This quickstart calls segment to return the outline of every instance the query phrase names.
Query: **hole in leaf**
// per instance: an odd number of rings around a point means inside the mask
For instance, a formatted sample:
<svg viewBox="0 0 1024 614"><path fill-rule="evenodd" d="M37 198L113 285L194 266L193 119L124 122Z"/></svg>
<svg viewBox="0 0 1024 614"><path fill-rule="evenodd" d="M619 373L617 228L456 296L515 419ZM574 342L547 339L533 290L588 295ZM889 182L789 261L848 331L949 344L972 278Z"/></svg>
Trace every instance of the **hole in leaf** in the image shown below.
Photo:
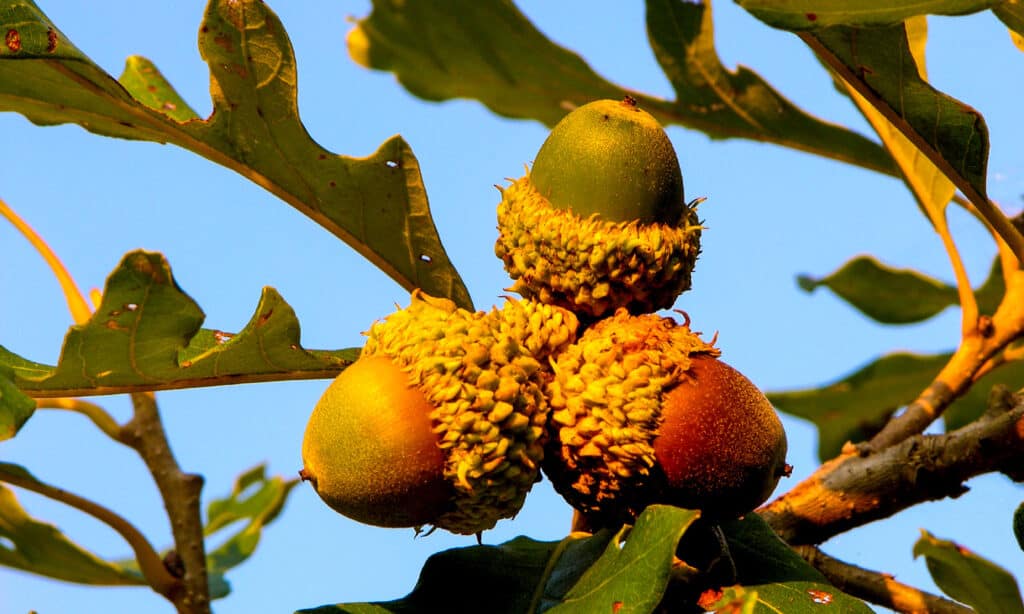
<svg viewBox="0 0 1024 614"><path fill-rule="evenodd" d="M400 166L399 162L392 160L388 160L387 162L386 160L386 165L390 168L397 168Z"/></svg>
<svg viewBox="0 0 1024 614"><path fill-rule="evenodd" d="M419 259L423 262L428 263L432 263L432 259L429 255L425 254L420 254Z"/></svg>
<svg viewBox="0 0 1024 614"><path fill-rule="evenodd" d="M12 551L16 551L17 547L15 543L9 538L4 536L0 536L0 549Z"/></svg>

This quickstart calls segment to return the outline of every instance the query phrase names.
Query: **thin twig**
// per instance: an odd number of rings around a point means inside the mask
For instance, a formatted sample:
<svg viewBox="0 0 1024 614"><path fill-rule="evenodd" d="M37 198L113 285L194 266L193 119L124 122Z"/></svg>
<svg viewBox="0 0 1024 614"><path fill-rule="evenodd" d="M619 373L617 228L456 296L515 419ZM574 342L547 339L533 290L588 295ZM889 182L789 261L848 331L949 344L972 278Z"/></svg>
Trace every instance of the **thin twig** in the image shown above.
<svg viewBox="0 0 1024 614"><path fill-rule="evenodd" d="M131 394L134 411L134 417L122 427L122 438L139 453L153 477L160 492L170 520L176 555L183 570L181 591L169 597L181 614L207 614L211 611L200 505L200 495L203 484L203 476L182 472L172 453L159 414L155 396L150 393Z"/></svg>
<svg viewBox="0 0 1024 614"><path fill-rule="evenodd" d="M102 431L108 436L116 441L123 443L121 427L112 416L99 405L81 399L61 397L59 398L50 398L36 399L38 409L53 409L77 412L87 417Z"/></svg>
<svg viewBox="0 0 1024 614"><path fill-rule="evenodd" d="M967 490L963 483L972 477L999 471L1018 481L1024 480L1024 401L997 387L989 409L983 416L963 427L944 435L917 435L876 453L862 456L854 446L847 446L839 457L826 462L808 478L758 511L774 530L790 544L816 544L856 527L890 516L904 509L926 501L958 496Z"/></svg>
<svg viewBox="0 0 1024 614"><path fill-rule="evenodd" d="M161 557L140 531L126 519L113 511L99 504L75 494L42 482L28 475L7 471L0 463L0 480L60 502L86 513L114 529L117 533L123 537L132 549L141 572L146 581L153 590L169 599L172 594L177 591L181 581L172 576L166 568Z"/></svg>
<svg viewBox="0 0 1024 614"><path fill-rule="evenodd" d="M973 610L948 599L925 592L913 587L896 581L892 575L868 570L843 562L826 554L815 546L796 546L794 550L825 576L834 586L851 595L902 613L911 614L973 614Z"/></svg>

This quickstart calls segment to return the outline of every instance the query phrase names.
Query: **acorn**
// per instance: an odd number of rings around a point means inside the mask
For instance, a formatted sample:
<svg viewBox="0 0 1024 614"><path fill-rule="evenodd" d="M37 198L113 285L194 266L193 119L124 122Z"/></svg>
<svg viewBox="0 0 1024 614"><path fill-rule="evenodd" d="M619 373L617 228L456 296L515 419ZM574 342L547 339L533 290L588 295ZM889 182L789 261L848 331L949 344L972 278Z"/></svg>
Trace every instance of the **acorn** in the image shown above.
<svg viewBox="0 0 1024 614"><path fill-rule="evenodd" d="M647 505L660 503L701 510L704 517L714 522L738 517L756 508L770 496L780 477L790 471L785 462L787 443L782 424L768 400L747 378L719 359L720 352L689 329L688 322L680 325L672 318L650 314L635 316L620 308L612 317L599 321L580 336L577 342L553 359L554 376L546 388L551 406L550 433L543 468L557 491L595 527L632 522Z"/></svg>
<svg viewBox="0 0 1024 614"><path fill-rule="evenodd" d="M510 300L487 313L460 309L451 301L413 291L411 305L372 325L359 359L339 375L327 389L311 415L302 444L303 476L330 507L353 520L384 527L438 527L460 534L477 534L517 514L534 482L538 481L549 407L542 393L550 357L575 340L577 317L563 309L534 302Z"/></svg>
<svg viewBox="0 0 1024 614"><path fill-rule="evenodd" d="M682 176L675 150L658 121L628 97L624 101L600 100L586 104L569 113L556 125L537 153L531 172L504 188L498 210L499 235L494 249L514 283L510 289L524 297L570 309L588 320L599 319L623 307L635 314L670 307L681 293L690 287L691 275L699 252L701 228L694 203L685 203Z"/></svg>

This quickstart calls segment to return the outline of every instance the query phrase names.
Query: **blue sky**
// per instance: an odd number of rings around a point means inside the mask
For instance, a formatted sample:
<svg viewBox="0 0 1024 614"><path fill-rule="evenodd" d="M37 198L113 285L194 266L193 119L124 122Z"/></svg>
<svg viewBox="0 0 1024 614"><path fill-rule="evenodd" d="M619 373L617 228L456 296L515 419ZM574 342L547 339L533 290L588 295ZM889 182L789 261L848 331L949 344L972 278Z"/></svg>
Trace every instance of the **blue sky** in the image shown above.
<svg viewBox="0 0 1024 614"><path fill-rule="evenodd" d="M207 312L206 327L237 330L249 319L263 286L274 286L294 308L302 324L305 347L336 348L361 345L361 330L409 299L403 290L320 227L240 176L176 147L101 138L74 126L40 128L13 114L0 115L5 154L0 169L0 195L50 242L83 288L99 287L124 253L140 247L165 253L180 284ZM680 158L688 198L708 196L701 212L707 227L693 288L676 303L708 337L717 330L724 359L766 390L803 388L829 381L893 349L933 353L954 347L960 315L953 309L925 324L895 328L876 325L823 291L808 296L794 283L797 273L827 274L858 253L951 280L942 246L899 181L777 146L741 141L712 141L699 133L672 126L668 131ZM389 136L400 132L418 156L439 233L480 309L499 301L508 280L494 255L496 183L521 174L547 134L540 123L497 118L476 102L425 103L408 95L389 74L368 71L350 62L345 51L346 17L368 14L368 2L270 2L290 33L298 60L300 112L310 134L327 149L353 156L367 155ZM426 556L475 541L441 532L413 540L413 532L364 527L331 512L308 487L299 487L251 560L228 576L235 592L215 605L217 612L287 611L331 602L391 599L409 592ZM206 497L225 495L240 472L264 461L272 473L295 476L304 424L326 380L177 391L158 395L170 440L181 465L207 476ZM930 20L929 73L934 85L981 110L993 135L988 179L991 196L1017 212L1024 192L1024 163L1018 154L1024 131L1018 115L1023 59L996 18L987 15ZM41 478L102 502L131 519L158 545L170 543L169 529L153 482L132 452L111 445L84 419L61 412L40 412L14 440L0 444L0 459L25 465ZM910 550L921 528L964 544L1021 575L1024 556L1009 537L1010 518L1024 491L1001 476L972 480L972 491L957 501L928 504L832 540L823 549L842 559L887 572L913 585L931 586L924 564ZM151 3L38 0L41 7L75 44L115 76L130 53L150 57L201 116L209 112L208 76L194 44L204 2ZM672 92L646 44L641 3L520 2L521 9L553 40L582 54L600 74L624 86L671 98ZM797 37L765 27L731 3L715 3L717 47L726 65L747 64L803 108L867 134L870 130ZM38 256L10 226L0 223L0 344L33 360L54 363L70 319L57 285ZM147 589L99 589L63 584L0 568L0 614L40 611L173 612L171 606ZM485 543L499 543L520 534L556 540L567 532L570 510L545 482L536 487L518 517L483 535ZM74 539L104 556L121 557L129 550L113 531L59 504L19 491L20 500L35 516L55 523ZM994 251L984 231L963 214L950 213L973 282L984 279ZM785 417L794 476L780 485L780 493L817 467L813 426ZM122 421L131 413L125 397L97 399Z"/></svg>

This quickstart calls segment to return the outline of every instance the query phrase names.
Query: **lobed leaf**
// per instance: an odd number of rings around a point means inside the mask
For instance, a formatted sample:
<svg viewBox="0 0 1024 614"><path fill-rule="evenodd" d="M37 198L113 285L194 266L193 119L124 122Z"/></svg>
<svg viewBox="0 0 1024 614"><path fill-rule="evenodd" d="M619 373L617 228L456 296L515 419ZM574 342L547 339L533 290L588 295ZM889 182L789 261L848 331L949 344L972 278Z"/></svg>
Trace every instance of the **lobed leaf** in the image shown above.
<svg viewBox="0 0 1024 614"><path fill-rule="evenodd" d="M84 584L113 586L118 585L133 586L146 584L140 573L127 566L105 560L85 550L71 541L55 526L32 518L19 503L12 490L0 484L0 564L5 566L64 581ZM29 473L19 466L3 463L5 470L33 479Z"/></svg>
<svg viewBox="0 0 1024 614"><path fill-rule="evenodd" d="M913 551L915 557L924 556L930 574L937 585L949 596L972 607L980 614L1001 614L1024 613L1024 605L1018 585L1011 574L1004 569L953 542L935 538L926 531L922 531L922 537L915 543Z"/></svg>
<svg viewBox="0 0 1024 614"><path fill-rule="evenodd" d="M736 565L739 584L731 593L741 599L754 601L753 613L785 612L789 614L820 613L826 605L833 611L853 614L864 613L869 614L873 611L863 602L844 593L834 586L782 541L758 514L749 514L742 519L722 524L732 558Z"/></svg>
<svg viewBox="0 0 1024 614"><path fill-rule="evenodd" d="M462 0L442 6L425 0L398 2L375 1L371 15L359 21L347 38L352 59L369 68L390 71L412 94L429 100L476 99L501 116L536 119L550 126L572 109L595 99L632 96L664 124L678 124L704 132L714 138L743 138L776 143L889 173L896 172L891 160L879 146L858 134L806 115L746 67L731 72L722 65L714 49L713 28L709 4L671 0L647 1L647 31L654 53L676 89L677 101L666 101L613 84L594 72L578 55L550 41L508 0Z"/></svg>
<svg viewBox="0 0 1024 614"><path fill-rule="evenodd" d="M397 135L385 142L376 152L365 158L341 156L323 149L308 135L298 116L295 59L291 44L278 17L259 0L210 0L200 31L200 51L209 66L214 111L209 119L200 120L147 59L130 57L119 83L75 47L31 0L0 0L0 29L6 33L6 46L0 46L0 111L17 111L39 125L74 123L100 135L176 144L242 174L302 212L353 247L407 289L420 288L432 295L449 297L462 307L472 307L468 292L445 252L432 219L417 160L408 145Z"/></svg>
<svg viewBox="0 0 1024 614"><path fill-rule="evenodd" d="M659 601L667 583L674 551L681 535L698 514L694 512L666 506L651 506L638 519L624 546L620 547L618 537L605 530L592 536L571 535L560 542L538 542L522 536L498 546L477 546L443 551L429 558L413 591L402 599L390 602L330 605L302 611L307 614L347 613L351 614L449 612L454 613L487 611L496 614L520 614L527 612L587 613L615 608L616 612L650 612Z"/></svg>
<svg viewBox="0 0 1024 614"><path fill-rule="evenodd" d="M99 307L87 322L69 328L57 366L50 366L25 360L0 346L0 364L14 373L14 383L25 393L34 397L91 395L276 380L333 377L358 357L359 350L314 351L301 348L299 324L291 307L272 288L266 288L250 322L237 334L200 329L205 316L195 301L179 288L163 255L137 250L126 255L107 281Z"/></svg>
<svg viewBox="0 0 1024 614"><path fill-rule="evenodd" d="M889 26L901 23L911 17L928 14L945 15L963 15L981 11L1000 4L1004 0L862 0L852 3L847 0L737 0L738 4L769 25L788 30L812 29L838 25L859 26Z"/></svg>

